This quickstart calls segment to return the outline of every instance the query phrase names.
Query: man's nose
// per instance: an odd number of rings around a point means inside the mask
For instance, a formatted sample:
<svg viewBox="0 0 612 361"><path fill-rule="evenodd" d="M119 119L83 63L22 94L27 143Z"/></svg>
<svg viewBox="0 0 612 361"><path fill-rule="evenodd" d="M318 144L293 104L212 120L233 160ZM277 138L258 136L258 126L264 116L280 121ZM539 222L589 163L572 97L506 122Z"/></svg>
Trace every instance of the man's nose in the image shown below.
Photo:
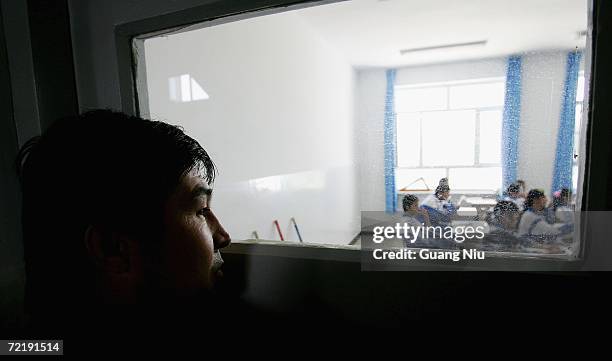
<svg viewBox="0 0 612 361"><path fill-rule="evenodd" d="M231 243L231 237L223 227L212 211L209 218L211 230L213 235L214 248L219 249L223 248L227 246Z"/></svg>

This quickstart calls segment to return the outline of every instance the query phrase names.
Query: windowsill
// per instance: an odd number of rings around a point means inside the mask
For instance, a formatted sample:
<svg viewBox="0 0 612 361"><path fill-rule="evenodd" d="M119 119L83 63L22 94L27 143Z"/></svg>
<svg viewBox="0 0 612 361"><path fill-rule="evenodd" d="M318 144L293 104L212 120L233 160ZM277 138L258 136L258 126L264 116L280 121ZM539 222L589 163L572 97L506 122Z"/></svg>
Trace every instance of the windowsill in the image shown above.
<svg viewBox="0 0 612 361"><path fill-rule="evenodd" d="M451 194L468 194L491 195L496 195L498 192L495 190L459 190L451 189ZM424 190L406 191L402 191L398 190L397 193L400 194L429 194L434 192L435 190L433 189L431 190Z"/></svg>
<svg viewBox="0 0 612 361"><path fill-rule="evenodd" d="M475 263L467 263L463 262L455 263L450 262L434 264L430 262L415 260L409 265L396 263L399 261L386 261L382 263L383 267L388 267L388 271L508 271L529 272L580 271L583 260L566 254L546 254L510 252L485 251L486 259ZM231 245L223 250L222 253L242 255L249 257L254 256L306 259L318 261L333 261L348 262L358 264L362 262L364 255L359 246L351 245L317 244L288 241L241 240L233 241Z"/></svg>
<svg viewBox="0 0 612 361"><path fill-rule="evenodd" d="M249 239L245 240L232 241L231 245L223 250L222 253L240 254L258 256L272 256L293 258L353 262L358 263L361 259L360 251L361 247L357 245L325 244L303 243L292 241L277 241Z"/></svg>

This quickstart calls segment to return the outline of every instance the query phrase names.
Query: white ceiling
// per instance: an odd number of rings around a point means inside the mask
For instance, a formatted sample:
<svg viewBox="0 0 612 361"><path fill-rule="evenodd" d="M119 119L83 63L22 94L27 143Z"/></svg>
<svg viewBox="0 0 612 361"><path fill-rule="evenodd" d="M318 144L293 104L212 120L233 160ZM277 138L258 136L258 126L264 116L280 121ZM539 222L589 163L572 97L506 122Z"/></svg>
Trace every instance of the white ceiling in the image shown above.
<svg viewBox="0 0 612 361"><path fill-rule="evenodd" d="M585 37L580 38L577 33L587 29L587 0L351 0L342 2L303 9L293 13L299 16L325 39L343 52L350 63L357 67L393 67L481 58L488 58L526 52L580 48L584 47ZM444 44L473 42L487 39L486 45L424 51L400 55L400 49L436 46Z"/></svg>

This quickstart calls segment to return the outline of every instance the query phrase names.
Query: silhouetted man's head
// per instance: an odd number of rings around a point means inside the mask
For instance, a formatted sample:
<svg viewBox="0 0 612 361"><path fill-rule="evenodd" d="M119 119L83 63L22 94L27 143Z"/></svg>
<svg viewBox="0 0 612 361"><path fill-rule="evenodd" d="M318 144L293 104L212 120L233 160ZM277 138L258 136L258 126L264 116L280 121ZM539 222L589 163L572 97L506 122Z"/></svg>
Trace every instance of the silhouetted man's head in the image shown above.
<svg viewBox="0 0 612 361"><path fill-rule="evenodd" d="M230 243L230 238L210 209L210 201L215 172L214 164L204 149L178 127L104 110L99 110L57 121L39 138L29 142L21 151L21 175L23 190L23 224L27 279L27 300L33 311L44 314L51 308L67 309L97 302L116 304L134 304L153 297L190 295L212 287L218 274L221 261L217 251Z"/></svg>

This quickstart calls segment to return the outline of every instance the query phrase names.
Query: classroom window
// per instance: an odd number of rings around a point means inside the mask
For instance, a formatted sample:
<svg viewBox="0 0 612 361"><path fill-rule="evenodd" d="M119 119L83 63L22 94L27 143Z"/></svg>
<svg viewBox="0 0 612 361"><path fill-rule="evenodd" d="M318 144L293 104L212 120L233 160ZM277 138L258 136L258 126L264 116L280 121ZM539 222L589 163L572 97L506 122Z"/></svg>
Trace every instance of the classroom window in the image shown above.
<svg viewBox="0 0 612 361"><path fill-rule="evenodd" d="M524 21L522 13L539 14L530 19L531 29L542 28L540 18L549 19L551 12L523 0L519 3L507 1L519 10L514 16L500 17L499 4L477 5L485 13L462 14L466 4L424 4L414 1L347 1L280 12L223 22L142 35L134 40L136 72L138 110L141 115L178 124L209 151L220 172L215 181L215 211L235 240L254 238L324 244L349 244L359 238L361 211L402 210L398 195L415 190L418 196L429 197L441 178L448 177L454 201L469 193L461 207L476 208L479 221L486 220L487 204L502 185L502 129L509 56L520 56L522 67L520 130L517 139L516 177L526 181L528 189L537 188L550 195L557 139L561 96L564 84L568 51L583 49L586 41L576 38L575 30L587 29L586 5L572 2L556 9L562 15L541 32L516 32L516 23ZM581 76L576 103L576 139L579 134L584 80ZM474 214L464 209L456 221L474 221ZM384 106L393 100L396 118L390 117ZM458 39L487 40L463 47ZM380 24L363 23L363 19L375 14ZM581 167L574 163L574 185ZM414 19L400 17L396 14L412 14ZM393 85L395 99L387 98ZM389 142L389 130L397 137ZM435 12L436 22L427 18ZM545 249L541 253L559 252Z"/></svg>
<svg viewBox="0 0 612 361"><path fill-rule="evenodd" d="M397 156L396 185L399 189L419 178L427 179L428 186L435 186L440 178L434 179L430 176L432 167L438 177L452 177L454 190L497 190L501 185L501 129L505 84L504 77L457 82L396 86L395 95L397 118Z"/></svg>

